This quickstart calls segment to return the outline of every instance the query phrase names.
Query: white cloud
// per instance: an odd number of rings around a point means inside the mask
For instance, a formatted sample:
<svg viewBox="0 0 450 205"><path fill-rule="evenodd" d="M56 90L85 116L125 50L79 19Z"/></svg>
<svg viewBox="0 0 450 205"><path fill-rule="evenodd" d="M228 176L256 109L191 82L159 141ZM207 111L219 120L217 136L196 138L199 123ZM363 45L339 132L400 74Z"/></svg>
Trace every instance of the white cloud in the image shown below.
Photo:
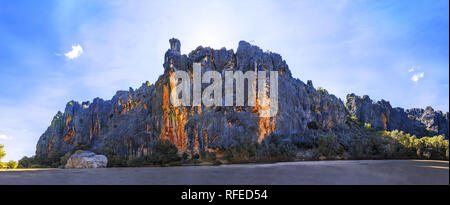
<svg viewBox="0 0 450 205"><path fill-rule="evenodd" d="M411 73L412 72L421 70L421 66L417 66L413 65L408 71L408 73Z"/></svg>
<svg viewBox="0 0 450 205"><path fill-rule="evenodd" d="M418 73L414 74L411 78L412 81L417 83L419 80L419 79L424 77L424 73L422 72L423 73Z"/></svg>
<svg viewBox="0 0 450 205"><path fill-rule="evenodd" d="M12 140L12 137L11 136L3 135L5 134L0 134L0 140Z"/></svg>
<svg viewBox="0 0 450 205"><path fill-rule="evenodd" d="M78 44L74 46L72 46L72 50L64 54L66 57L72 60L79 57L83 52L83 48Z"/></svg>

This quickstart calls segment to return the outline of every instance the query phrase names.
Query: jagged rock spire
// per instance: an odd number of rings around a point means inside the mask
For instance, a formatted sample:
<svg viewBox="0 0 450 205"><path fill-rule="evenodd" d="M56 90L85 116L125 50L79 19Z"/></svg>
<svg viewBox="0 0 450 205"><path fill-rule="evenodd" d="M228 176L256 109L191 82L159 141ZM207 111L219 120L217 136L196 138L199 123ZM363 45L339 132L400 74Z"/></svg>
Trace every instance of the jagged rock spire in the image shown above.
<svg viewBox="0 0 450 205"><path fill-rule="evenodd" d="M180 53L181 45L180 41L178 39L174 38L173 38L169 40L170 46L170 50L174 51L178 53Z"/></svg>

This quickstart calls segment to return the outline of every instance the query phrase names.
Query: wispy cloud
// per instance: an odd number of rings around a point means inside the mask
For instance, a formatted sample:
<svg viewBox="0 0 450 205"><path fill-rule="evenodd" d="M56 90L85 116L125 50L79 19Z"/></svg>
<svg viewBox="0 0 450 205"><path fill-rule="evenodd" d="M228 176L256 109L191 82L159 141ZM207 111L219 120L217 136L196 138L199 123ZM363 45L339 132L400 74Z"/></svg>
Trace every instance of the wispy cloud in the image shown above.
<svg viewBox="0 0 450 205"><path fill-rule="evenodd" d="M422 67L418 65L415 65L411 66L411 67L408 71L408 73L415 72L413 71L418 71L422 69Z"/></svg>
<svg viewBox="0 0 450 205"><path fill-rule="evenodd" d="M0 135L0 140L12 140L12 137L7 135L1 134Z"/></svg>
<svg viewBox="0 0 450 205"><path fill-rule="evenodd" d="M422 71L421 73L417 73L412 76L411 79L413 82L417 83L420 79L424 77L424 73Z"/></svg>
<svg viewBox="0 0 450 205"><path fill-rule="evenodd" d="M83 52L83 48L78 44L74 46L72 46L72 50L64 54L66 57L72 60L79 57Z"/></svg>

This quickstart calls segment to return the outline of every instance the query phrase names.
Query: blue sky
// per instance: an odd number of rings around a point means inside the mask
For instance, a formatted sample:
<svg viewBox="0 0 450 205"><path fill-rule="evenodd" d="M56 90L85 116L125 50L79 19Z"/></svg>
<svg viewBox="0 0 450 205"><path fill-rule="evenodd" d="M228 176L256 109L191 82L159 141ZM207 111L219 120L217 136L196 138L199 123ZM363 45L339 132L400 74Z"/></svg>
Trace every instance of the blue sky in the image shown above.
<svg viewBox="0 0 450 205"><path fill-rule="evenodd" d="M1 0L0 6L0 144L5 145L7 155L4 160L16 159L34 154L36 142L58 110L62 111L69 100L86 101L98 97L109 99L119 90L138 87L147 80L153 83L163 71L162 65L164 52L169 48L168 39L174 37L181 39L183 53L188 53L199 45L217 48L226 47L236 50L239 40L246 40L266 50L280 53L290 66L293 76L305 82L310 79L316 87L321 86L342 99L349 93L366 94L375 100L386 99L393 105L406 108L432 106L436 109L449 111L449 5L447 0L420 1L412 0L380 1L337 0L311 1L144 1L45 0L41 1L27 0L15 1ZM79 49L72 52L72 46Z"/></svg>

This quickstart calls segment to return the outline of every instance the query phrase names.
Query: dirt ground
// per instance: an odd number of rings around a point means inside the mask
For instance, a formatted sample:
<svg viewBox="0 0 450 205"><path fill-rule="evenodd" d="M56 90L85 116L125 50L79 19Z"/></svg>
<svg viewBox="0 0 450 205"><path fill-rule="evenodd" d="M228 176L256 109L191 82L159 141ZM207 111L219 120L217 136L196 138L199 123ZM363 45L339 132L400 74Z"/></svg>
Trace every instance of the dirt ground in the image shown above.
<svg viewBox="0 0 450 205"><path fill-rule="evenodd" d="M250 164L211 166L148 167L134 168L75 169L21 169L0 171L0 185L104 185L173 185L189 185L194 184L207 185L211 184L244 185L254 184L271 185L297 184L301 185L370 184L374 185L381 184L427 184L431 185L438 184L449 185L449 161L421 160L347 160L345 161L320 161L288 162L269 164Z"/></svg>

